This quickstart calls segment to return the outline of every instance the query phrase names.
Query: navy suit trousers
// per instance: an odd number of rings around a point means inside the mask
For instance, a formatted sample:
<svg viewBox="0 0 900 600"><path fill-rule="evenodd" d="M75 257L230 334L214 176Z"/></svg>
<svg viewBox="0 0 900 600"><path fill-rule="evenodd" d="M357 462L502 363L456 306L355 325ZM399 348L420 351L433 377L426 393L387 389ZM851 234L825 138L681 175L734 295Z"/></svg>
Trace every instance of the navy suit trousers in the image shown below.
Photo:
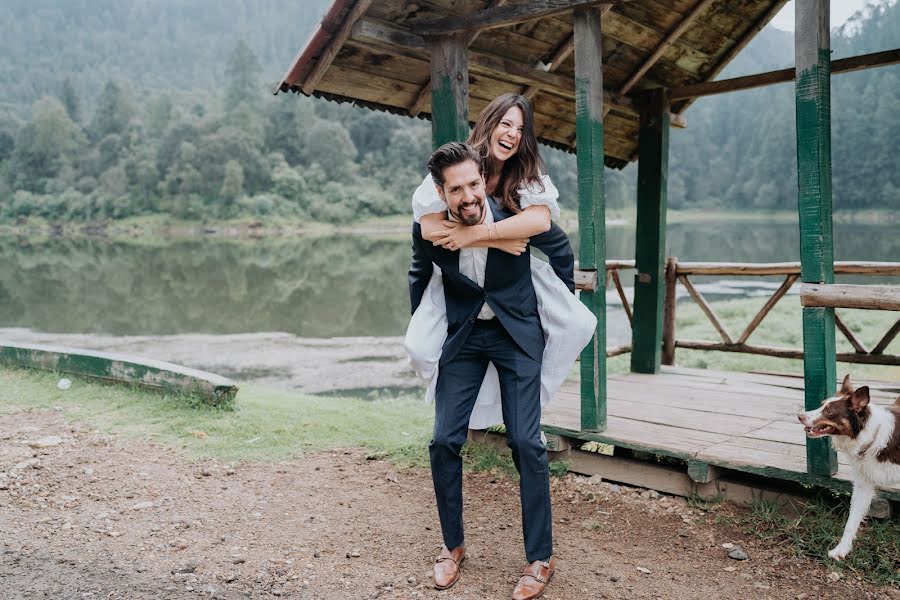
<svg viewBox="0 0 900 600"><path fill-rule="evenodd" d="M518 346L496 318L486 321L478 320L458 353L449 361L440 367L436 391L434 433L429 448L432 473L444 544L450 549L464 544L462 488L462 462L460 453L466 438L469 419L489 363L493 363L498 371L501 391L503 420L506 427L507 442L520 475L520 494L526 558L528 562L548 559L552 553L552 523L547 449L541 440L540 423L540 362L533 359Z"/></svg>

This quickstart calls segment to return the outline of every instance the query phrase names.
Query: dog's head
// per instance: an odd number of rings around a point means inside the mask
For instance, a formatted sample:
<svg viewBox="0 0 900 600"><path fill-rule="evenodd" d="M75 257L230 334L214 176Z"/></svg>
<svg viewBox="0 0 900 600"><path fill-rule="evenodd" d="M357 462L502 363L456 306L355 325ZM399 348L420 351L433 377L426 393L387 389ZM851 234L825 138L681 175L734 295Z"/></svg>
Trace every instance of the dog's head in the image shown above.
<svg viewBox="0 0 900 600"><path fill-rule="evenodd" d="M854 390L850 384L849 375L846 375L840 389L835 396L825 399L819 408L798 414L799 421L804 425L807 436L815 438L829 435L856 438L865 426L870 414L869 403L869 388L864 386Z"/></svg>

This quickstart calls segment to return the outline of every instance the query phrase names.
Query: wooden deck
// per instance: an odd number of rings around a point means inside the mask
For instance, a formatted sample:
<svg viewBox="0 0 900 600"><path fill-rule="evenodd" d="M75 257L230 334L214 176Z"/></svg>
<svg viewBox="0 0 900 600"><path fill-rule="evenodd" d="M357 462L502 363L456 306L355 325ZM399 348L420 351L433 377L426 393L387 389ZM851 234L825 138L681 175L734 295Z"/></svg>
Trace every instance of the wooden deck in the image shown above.
<svg viewBox="0 0 900 600"><path fill-rule="evenodd" d="M610 376L608 380L608 429L598 434L580 432L580 397L578 384L566 384L544 411L543 422L546 431L567 437L595 441L682 459L693 465L705 468L706 464L739 471L849 491L852 474L845 458L839 453L839 470L834 479L806 474L805 434L795 415L803 408L803 379L799 377L665 367L658 375L630 374ZM892 404L900 392L900 384L864 381L871 389L872 400L880 404ZM884 489L883 497L900 501L899 487Z"/></svg>

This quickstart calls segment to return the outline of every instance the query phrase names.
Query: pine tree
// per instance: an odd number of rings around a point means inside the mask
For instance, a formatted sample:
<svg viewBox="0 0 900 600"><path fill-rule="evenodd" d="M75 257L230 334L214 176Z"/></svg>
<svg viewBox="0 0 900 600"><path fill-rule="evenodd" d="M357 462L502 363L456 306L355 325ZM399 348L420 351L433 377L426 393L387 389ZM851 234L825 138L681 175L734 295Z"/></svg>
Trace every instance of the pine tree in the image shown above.
<svg viewBox="0 0 900 600"><path fill-rule="evenodd" d="M226 111L230 111L243 102L250 102L259 95L260 89L258 77L261 69L256 56L245 42L241 40L237 44L228 59L226 70L226 84L225 107Z"/></svg>

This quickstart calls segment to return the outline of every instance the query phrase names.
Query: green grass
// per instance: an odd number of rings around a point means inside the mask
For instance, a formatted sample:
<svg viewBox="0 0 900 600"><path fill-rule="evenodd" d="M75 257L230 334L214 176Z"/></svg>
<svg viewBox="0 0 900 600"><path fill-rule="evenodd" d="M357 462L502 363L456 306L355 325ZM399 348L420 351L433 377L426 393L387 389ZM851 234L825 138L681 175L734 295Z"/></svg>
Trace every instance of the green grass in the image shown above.
<svg viewBox="0 0 900 600"><path fill-rule="evenodd" d="M124 386L104 385L76 378L68 391L57 390L58 374L40 371L0 368L0 413L21 409L58 409L66 419L86 422L107 433L148 440L181 451L189 460L209 458L226 461L251 460L271 461L286 459L306 452L345 447L367 448L375 455L386 456L403 465L427 465L427 445L430 438L433 409L423 403L418 394L367 401L349 398L321 397L243 386L236 397L233 409L212 409L183 396L166 395Z"/></svg>
<svg viewBox="0 0 900 600"><path fill-rule="evenodd" d="M900 556L900 528L895 520L866 520L857 537L851 554L840 562L829 559L826 553L838 543L846 520L849 506L849 496L837 497L823 493L816 497L800 508L799 516L788 516L773 501L761 500L750 504L748 513L735 519L735 523L749 535L753 535L769 544L787 545L798 555L812 558L839 572L851 573L875 584L900 586L900 568L897 561Z"/></svg>

